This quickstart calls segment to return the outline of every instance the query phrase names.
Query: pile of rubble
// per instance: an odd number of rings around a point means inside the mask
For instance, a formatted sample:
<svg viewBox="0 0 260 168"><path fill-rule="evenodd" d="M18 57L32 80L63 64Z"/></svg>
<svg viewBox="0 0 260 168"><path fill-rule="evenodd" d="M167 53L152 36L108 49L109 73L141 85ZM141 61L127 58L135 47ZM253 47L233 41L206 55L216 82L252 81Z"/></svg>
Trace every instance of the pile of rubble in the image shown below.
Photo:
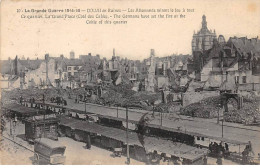
<svg viewBox="0 0 260 168"><path fill-rule="evenodd" d="M122 94L123 99L124 98L126 98L130 97L136 93L136 91L132 90L133 86L133 84L121 83L123 84L115 85L117 86L113 85L109 85L107 89L107 90Z"/></svg>
<svg viewBox="0 0 260 168"><path fill-rule="evenodd" d="M106 104L117 106L123 106L127 101L127 97L131 96L131 95L135 94L135 91L131 90L132 86L129 84L121 84L116 86L111 84L112 85L106 86L108 87L103 88L103 93L101 98L98 98L94 101L99 104L103 104L108 105Z"/></svg>
<svg viewBox="0 0 260 168"><path fill-rule="evenodd" d="M253 98L247 99L249 98L244 98L243 108L239 109L232 109L227 112L224 112L224 120L228 122L240 123L249 124L256 124L260 122L260 100L252 97ZM202 101L191 104L181 109L181 114L184 115L203 118L214 118L218 117L218 112L223 109L220 109L221 100L220 96L216 97L212 97L204 99Z"/></svg>
<svg viewBox="0 0 260 168"><path fill-rule="evenodd" d="M161 103L157 105L156 104L155 111L167 113L178 113L180 110L181 106L180 102L172 102L165 104L166 103Z"/></svg>
<svg viewBox="0 0 260 168"><path fill-rule="evenodd" d="M246 124L247 125L252 124L256 124L260 122L260 101L258 100L251 100L249 101L245 99L244 103L242 108L237 110L231 110L227 113L225 113L225 121L231 122L242 123Z"/></svg>
<svg viewBox="0 0 260 168"><path fill-rule="evenodd" d="M75 97L79 95L83 95L83 96L88 93L87 92L84 88L76 88L72 90L71 89L67 90L67 95L68 93L71 97Z"/></svg>
<svg viewBox="0 0 260 168"><path fill-rule="evenodd" d="M155 103L156 101L161 99L161 94L159 93L151 93L144 91L140 91L142 92L138 92L133 95L129 97L129 102L136 103L141 102L145 103L144 102L148 105L151 105Z"/></svg>
<svg viewBox="0 0 260 168"><path fill-rule="evenodd" d="M107 90L104 94L103 92L102 98L97 99L96 102L96 103L101 104L107 105L106 104L117 106L117 105L122 106L123 103L125 99L121 96L123 96L122 94L117 92L113 90Z"/></svg>
<svg viewBox="0 0 260 168"><path fill-rule="evenodd" d="M131 84L122 83L122 84L115 86L116 85L111 85L105 88L102 97L97 100L96 99L96 103L117 106L125 107L127 106L131 108L147 110L152 110L152 104L161 99L161 94L159 93L151 93L143 91L141 92L137 92L133 90L132 89L133 85Z"/></svg>
<svg viewBox="0 0 260 168"><path fill-rule="evenodd" d="M181 109L181 113L182 115L186 115L194 117L207 118L213 118L218 116L218 113L220 109L221 99L219 96L214 96L216 97L211 97L204 99L199 102L193 103Z"/></svg>

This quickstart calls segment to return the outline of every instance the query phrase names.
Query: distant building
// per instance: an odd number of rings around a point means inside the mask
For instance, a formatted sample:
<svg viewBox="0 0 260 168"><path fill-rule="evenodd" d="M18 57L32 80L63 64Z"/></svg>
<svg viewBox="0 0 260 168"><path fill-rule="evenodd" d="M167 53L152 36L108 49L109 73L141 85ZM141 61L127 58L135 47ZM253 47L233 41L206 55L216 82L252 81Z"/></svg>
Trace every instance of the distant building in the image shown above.
<svg viewBox="0 0 260 168"><path fill-rule="evenodd" d="M78 71L84 64L82 61L83 60L77 59L66 59L65 62L67 68L65 69L67 70L68 78L69 78L73 76L73 77L77 77L79 76Z"/></svg>
<svg viewBox="0 0 260 168"><path fill-rule="evenodd" d="M216 38L216 34L215 29L213 33L212 31L208 29L207 24L206 17L204 14L202 17L202 28L196 34L194 30L194 32L192 42L192 51L203 51L207 50L211 48L213 44L213 39Z"/></svg>
<svg viewBox="0 0 260 168"><path fill-rule="evenodd" d="M154 51L152 48L151 53L149 58L144 60L140 65L140 70L139 79L141 82L144 75L144 79L145 78L144 82L142 82L142 86L144 85L145 90L148 91L153 91L151 92L158 91L163 89L173 88L175 89L180 87L180 85L185 86L188 81L188 60L191 59L191 55L174 55L163 57L155 57L154 55Z"/></svg>

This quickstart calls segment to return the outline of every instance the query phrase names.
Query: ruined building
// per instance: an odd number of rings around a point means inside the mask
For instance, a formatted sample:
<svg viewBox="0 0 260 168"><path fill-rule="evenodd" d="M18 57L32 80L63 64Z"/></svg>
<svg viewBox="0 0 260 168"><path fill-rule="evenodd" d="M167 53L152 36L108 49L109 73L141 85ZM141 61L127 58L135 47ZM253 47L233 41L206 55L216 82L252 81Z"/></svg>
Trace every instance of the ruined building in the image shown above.
<svg viewBox="0 0 260 168"><path fill-rule="evenodd" d="M154 49L151 49L150 58L149 57L149 62L147 62L148 67L149 65L147 77L145 79L145 90L147 91L154 92L155 90L155 60L154 60L155 58Z"/></svg>

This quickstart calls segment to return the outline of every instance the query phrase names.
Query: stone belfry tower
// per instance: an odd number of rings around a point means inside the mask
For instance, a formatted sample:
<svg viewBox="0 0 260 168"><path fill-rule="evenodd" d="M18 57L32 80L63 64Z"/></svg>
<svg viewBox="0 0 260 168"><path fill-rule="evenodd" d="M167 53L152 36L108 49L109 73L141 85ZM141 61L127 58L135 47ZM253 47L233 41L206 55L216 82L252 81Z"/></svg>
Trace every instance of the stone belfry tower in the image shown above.
<svg viewBox="0 0 260 168"><path fill-rule="evenodd" d="M206 30L208 30L207 25L206 16L204 14L202 17L202 29L205 33Z"/></svg>
<svg viewBox="0 0 260 168"><path fill-rule="evenodd" d="M200 30L196 34L194 30L194 32L192 42L192 51L202 51L207 50L211 48L212 48L213 42L213 41L216 37L215 29L213 33L212 31L208 29L207 24L206 17L204 14L202 17L202 26Z"/></svg>

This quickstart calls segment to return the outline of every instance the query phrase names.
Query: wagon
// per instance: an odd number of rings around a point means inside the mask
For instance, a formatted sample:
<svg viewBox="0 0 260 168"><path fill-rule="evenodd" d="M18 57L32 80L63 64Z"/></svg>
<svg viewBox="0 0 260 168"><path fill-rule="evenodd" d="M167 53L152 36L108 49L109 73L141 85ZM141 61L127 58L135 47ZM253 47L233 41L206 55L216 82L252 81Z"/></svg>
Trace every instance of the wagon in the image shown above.
<svg viewBox="0 0 260 168"><path fill-rule="evenodd" d="M34 162L37 164L64 164L66 157L64 155L66 147L62 145L57 141L45 138L39 138L41 139L36 139L34 145Z"/></svg>

